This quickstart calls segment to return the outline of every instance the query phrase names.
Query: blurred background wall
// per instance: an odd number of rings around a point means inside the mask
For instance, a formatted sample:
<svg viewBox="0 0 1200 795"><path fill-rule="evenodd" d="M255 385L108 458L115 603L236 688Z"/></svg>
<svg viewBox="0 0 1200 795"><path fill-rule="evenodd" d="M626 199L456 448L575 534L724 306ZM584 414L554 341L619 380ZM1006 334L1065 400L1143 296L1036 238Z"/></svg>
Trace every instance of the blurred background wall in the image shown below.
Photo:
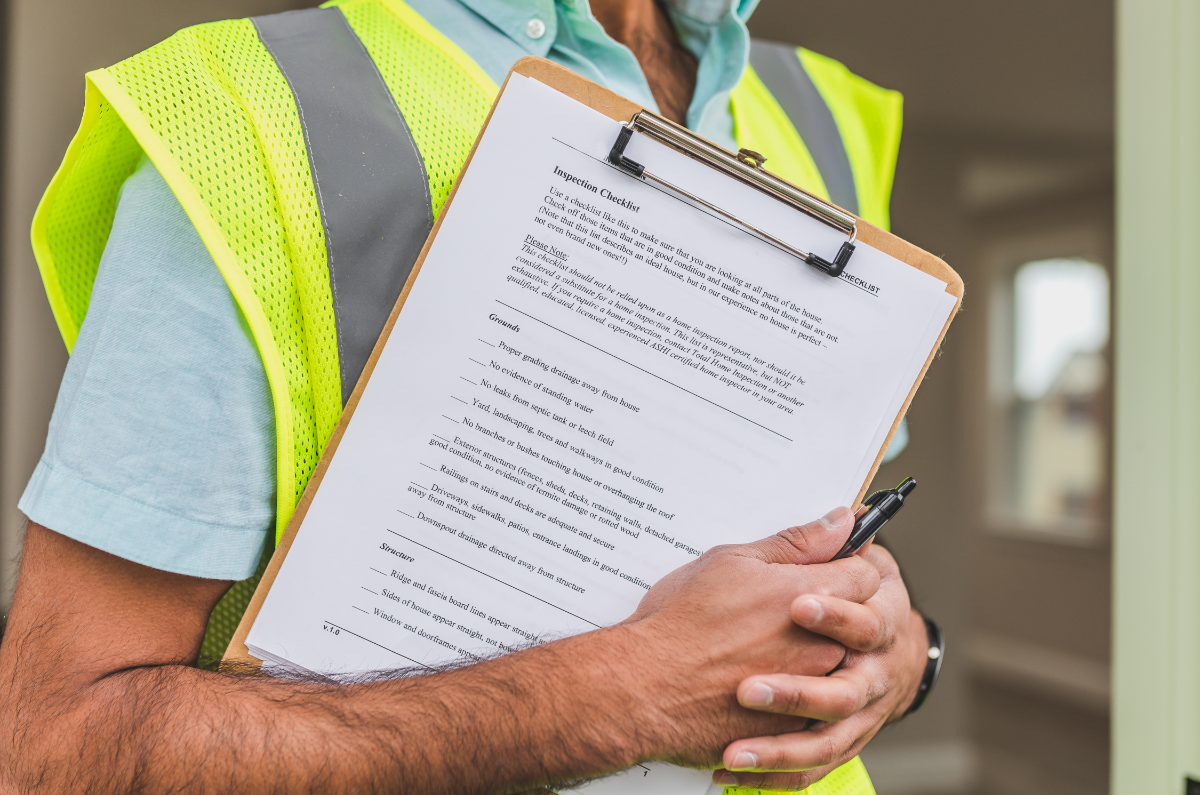
<svg viewBox="0 0 1200 795"><path fill-rule="evenodd" d="M1002 4L941 0L763 0L750 26L758 37L799 44L845 62L853 71L905 94L906 123L892 208L894 231L946 259L966 280L965 307L910 411L911 447L880 472L876 485L892 485L910 473L922 484L912 505L887 532L919 606L941 622L949 635L943 681L925 711L882 733L864 756L882 795L1097 794L1108 791L1110 571L1108 326L1107 277L1112 261L1113 7L1107 0L1016 0ZM8 602L19 557L23 520L15 504L38 458L66 355L43 294L27 237L31 216L79 121L85 71L113 63L191 23L308 5L290 0L7 0L1 41L7 66L3 84L3 218L0 233L0 608ZM1037 302L1057 289L1080 297L1075 308L1099 330L1088 340L1061 339Z"/></svg>
<svg viewBox="0 0 1200 795"><path fill-rule="evenodd" d="M1090 339L1031 388L1022 389L1020 369L1041 354L1022 349L1022 335L1051 348L1054 329L1038 316L1028 286L1038 271L1098 275L1105 292L1112 261L1113 197L1113 6L1096 0L1021 0L987 3L948 0L763 1L750 24L755 36L796 43L841 60L856 72L905 94L905 127L892 204L894 232L945 258L966 282L965 304L910 411L911 447L879 472L875 486L893 485L908 474L921 484L908 510L885 531L919 606L944 624L949 646L939 690L923 712L883 732L863 755L881 793L1006 793L1071 795L1108 792L1111 564L1108 483L1110 437L1107 334ZM1101 314L1107 332L1108 302L1076 302L1083 315Z"/></svg>

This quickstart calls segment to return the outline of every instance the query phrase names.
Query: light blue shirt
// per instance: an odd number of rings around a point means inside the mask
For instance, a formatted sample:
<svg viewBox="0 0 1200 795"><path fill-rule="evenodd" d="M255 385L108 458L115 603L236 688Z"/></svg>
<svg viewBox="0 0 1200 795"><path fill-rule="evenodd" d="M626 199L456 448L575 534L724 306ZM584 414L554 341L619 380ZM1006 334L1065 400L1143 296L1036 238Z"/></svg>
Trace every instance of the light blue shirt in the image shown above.
<svg viewBox="0 0 1200 795"><path fill-rule="evenodd" d="M160 569L214 579L243 579L254 571L274 515L275 473L273 408L262 364L221 274L174 195L147 158L126 182L94 285L89 308L60 387L44 453L18 505L31 520L104 551Z"/></svg>
<svg viewBox="0 0 1200 795"><path fill-rule="evenodd" d="M273 523L275 489L273 408L265 375L240 313L212 259L172 192L146 160L125 184L94 287L90 306L58 395L44 454L18 506L31 520L97 548L152 567L205 578L240 579L252 575ZM591 14L586 0L409 0L411 6L469 54L500 84L514 60L528 54L545 56L652 109L656 107L644 75L630 50L609 37ZM750 44L745 22L758 0L667 0L667 10L684 46L699 59L696 90L687 117L688 126L719 143L733 145L728 96L744 71ZM542 36L530 35L535 17L546 26Z"/></svg>

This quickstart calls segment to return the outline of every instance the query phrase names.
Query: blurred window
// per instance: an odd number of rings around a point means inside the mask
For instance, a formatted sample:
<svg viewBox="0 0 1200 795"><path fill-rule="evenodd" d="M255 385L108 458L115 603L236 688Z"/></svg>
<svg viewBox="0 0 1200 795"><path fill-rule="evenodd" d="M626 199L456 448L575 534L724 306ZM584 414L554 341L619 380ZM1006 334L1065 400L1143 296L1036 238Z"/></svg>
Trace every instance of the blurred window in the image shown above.
<svg viewBox="0 0 1200 795"><path fill-rule="evenodd" d="M1012 365L997 396L1002 397L999 454L1003 460L994 507L1000 509L1003 528L1076 540L1091 540L1104 521L1108 466L1108 403L1109 278L1105 267L1085 259L1055 258L1025 262L1012 271L1006 299L997 306L1010 315L992 327L1009 338L1010 355L1002 357Z"/></svg>

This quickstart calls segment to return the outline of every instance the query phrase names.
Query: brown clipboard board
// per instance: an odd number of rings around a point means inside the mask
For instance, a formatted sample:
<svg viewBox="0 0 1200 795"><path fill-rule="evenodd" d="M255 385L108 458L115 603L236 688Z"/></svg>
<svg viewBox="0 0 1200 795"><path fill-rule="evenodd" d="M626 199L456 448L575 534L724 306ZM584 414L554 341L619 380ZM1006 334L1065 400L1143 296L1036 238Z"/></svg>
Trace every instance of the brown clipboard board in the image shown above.
<svg viewBox="0 0 1200 795"><path fill-rule="evenodd" d="M261 668L262 662L250 655L244 642L284 561L369 379L457 190L463 173L469 168L480 138L486 131L495 107L494 103L476 141L390 315L354 390L272 557L222 660L222 666ZM938 350L953 319L961 307L964 285L957 273L941 259L894 235L859 219L857 223L857 239L948 284L945 291L956 297L956 303L892 427L856 499L856 503L863 498L897 429ZM547 59L528 56L517 61L510 72L534 79L617 121L627 122L643 110L641 106Z"/></svg>

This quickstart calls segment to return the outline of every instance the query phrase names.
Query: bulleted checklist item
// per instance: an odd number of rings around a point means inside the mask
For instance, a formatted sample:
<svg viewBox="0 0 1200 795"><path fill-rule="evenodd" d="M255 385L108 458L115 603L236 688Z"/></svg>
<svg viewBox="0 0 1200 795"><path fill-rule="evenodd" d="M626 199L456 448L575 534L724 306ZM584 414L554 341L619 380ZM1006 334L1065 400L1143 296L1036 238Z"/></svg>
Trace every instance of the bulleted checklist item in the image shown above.
<svg viewBox="0 0 1200 795"><path fill-rule="evenodd" d="M828 277L745 231L606 163L619 124L536 80L512 75L246 641L251 653L271 665L333 675L467 661L618 622L628 616L656 580L716 544L751 541L853 501L957 302L945 283L862 242L842 276ZM634 138L627 153L677 184L798 245L836 251L841 233L648 138ZM588 787L589 792L705 793L709 773L648 764Z"/></svg>

